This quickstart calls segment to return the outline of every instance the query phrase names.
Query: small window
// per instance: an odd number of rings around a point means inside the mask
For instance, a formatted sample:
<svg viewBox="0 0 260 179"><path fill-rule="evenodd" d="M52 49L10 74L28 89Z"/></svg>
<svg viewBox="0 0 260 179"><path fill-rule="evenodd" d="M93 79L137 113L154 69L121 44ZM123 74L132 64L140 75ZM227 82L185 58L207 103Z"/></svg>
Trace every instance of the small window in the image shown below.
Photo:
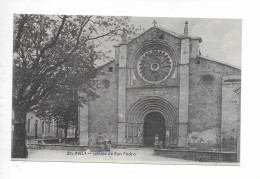
<svg viewBox="0 0 260 179"><path fill-rule="evenodd" d="M113 67L109 67L109 72L113 72Z"/></svg>
<svg viewBox="0 0 260 179"><path fill-rule="evenodd" d="M161 34L159 37L159 39L163 40L164 38L164 34Z"/></svg>

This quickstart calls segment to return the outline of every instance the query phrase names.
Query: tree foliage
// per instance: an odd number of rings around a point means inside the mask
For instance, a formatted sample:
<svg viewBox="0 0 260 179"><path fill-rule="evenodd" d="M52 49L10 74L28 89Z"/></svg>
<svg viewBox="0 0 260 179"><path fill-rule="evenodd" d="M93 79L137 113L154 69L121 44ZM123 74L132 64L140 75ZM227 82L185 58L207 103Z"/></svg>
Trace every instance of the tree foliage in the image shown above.
<svg viewBox="0 0 260 179"><path fill-rule="evenodd" d="M59 82L60 77L67 65L72 66L82 58L81 63L87 68L93 65L95 60L104 56L104 54L100 51L96 51L96 48L101 45L97 41L103 38L106 40L115 40L122 32L125 29L132 33L133 27L127 26L128 18L107 17L99 16L77 16L73 17L69 16L60 16L28 15L15 16L14 43L14 84L13 88L14 108L22 103L27 107L35 106L44 97L50 95L52 90Z"/></svg>
<svg viewBox="0 0 260 179"><path fill-rule="evenodd" d="M56 127L64 129L65 139L67 138L67 132L70 127L74 127L77 129L78 121L78 107L82 104L94 99L99 96L95 93L96 88L95 86L96 82L95 77L98 75L97 70L92 63L89 66L89 61L82 58L78 59L76 64L68 64L66 68L63 69L59 76L59 83L53 88L52 93L48 96L42 99L39 103L35 108L36 114L39 118L50 122L54 119ZM83 95L79 95L79 92L85 94ZM77 138L77 132L75 134Z"/></svg>
<svg viewBox="0 0 260 179"><path fill-rule="evenodd" d="M20 126L14 128L13 145L12 157L26 157L26 148L24 143L26 134L25 129L26 114L29 110L36 109L45 105L52 104L49 106L57 106L54 101L65 106L69 104L69 100L76 102L83 103L95 98L94 79L97 74L94 68L95 60L104 58L107 55L98 49L101 44L101 40L108 40L110 41L117 40L122 33L132 34L136 32L135 26L129 25L129 17L95 16L69 16L65 15L57 16L35 15L22 14L24 15L15 15L14 19L13 74L13 105L15 125ZM87 98L83 98L77 95L72 95L79 91L86 94ZM84 88L79 87L84 81L86 84Z"/></svg>

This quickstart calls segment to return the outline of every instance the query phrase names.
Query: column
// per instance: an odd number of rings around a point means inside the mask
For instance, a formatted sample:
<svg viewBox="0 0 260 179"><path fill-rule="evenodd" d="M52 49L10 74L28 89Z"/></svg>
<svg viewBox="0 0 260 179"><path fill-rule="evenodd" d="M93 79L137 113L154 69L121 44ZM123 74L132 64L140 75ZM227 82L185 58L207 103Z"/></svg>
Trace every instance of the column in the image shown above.
<svg viewBox="0 0 260 179"><path fill-rule="evenodd" d="M125 143L126 141L125 135L126 125L126 115L125 117L126 111L126 63L127 51L127 47L126 43L122 43L120 44L119 55L119 59L118 86L118 143Z"/></svg>
<svg viewBox="0 0 260 179"><path fill-rule="evenodd" d="M182 39L181 42L181 54L180 58L179 77L180 75L179 82L180 87L179 98L179 135L178 146L186 146L187 144L187 139L188 131L187 127L188 123L188 112L189 92L189 43L190 45L189 39Z"/></svg>

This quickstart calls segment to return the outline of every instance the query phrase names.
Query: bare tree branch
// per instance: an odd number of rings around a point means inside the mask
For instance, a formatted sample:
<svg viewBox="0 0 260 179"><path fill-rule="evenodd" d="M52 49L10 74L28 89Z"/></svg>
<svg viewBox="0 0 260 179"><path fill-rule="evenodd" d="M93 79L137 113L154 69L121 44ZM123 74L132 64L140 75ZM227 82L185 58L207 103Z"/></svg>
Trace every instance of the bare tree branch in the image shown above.
<svg viewBox="0 0 260 179"><path fill-rule="evenodd" d="M33 15L26 15L28 14L24 15L24 16L25 17L21 16L22 18L19 23L18 27L18 31L14 39L15 39L14 42L13 52L15 52L19 49L20 45L20 42L22 35L23 30L25 25L29 20L32 16Z"/></svg>
<svg viewBox="0 0 260 179"><path fill-rule="evenodd" d="M47 49L51 48L56 44L59 37L64 26L65 22L68 17L69 16L64 15L62 19L62 21L61 25L60 25L56 35L54 37L51 43L48 44L40 50L40 56L42 56Z"/></svg>

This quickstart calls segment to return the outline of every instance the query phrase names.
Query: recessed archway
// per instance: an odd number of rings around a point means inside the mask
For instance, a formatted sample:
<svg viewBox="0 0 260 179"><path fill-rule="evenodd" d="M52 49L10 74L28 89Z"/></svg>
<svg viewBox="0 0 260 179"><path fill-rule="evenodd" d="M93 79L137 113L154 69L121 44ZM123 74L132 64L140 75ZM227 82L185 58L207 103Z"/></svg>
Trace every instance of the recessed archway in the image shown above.
<svg viewBox="0 0 260 179"><path fill-rule="evenodd" d="M144 125L153 125L145 122L150 120L154 115L159 118L157 122L164 125L164 129L161 135L161 140L165 146L174 145L178 145L178 128L179 126L177 109L171 103L165 99L157 96L149 96L140 99L133 104L130 108L127 115L127 119L126 130L125 134L127 143L135 143L141 145L149 146L154 142L147 143L146 140L154 141L155 134L151 131L149 136L150 140L145 138L147 130L145 132L146 126Z"/></svg>
<svg viewBox="0 0 260 179"><path fill-rule="evenodd" d="M166 121L167 124L176 123L178 123L177 110L171 103L164 99L160 97L154 96L148 96L150 97L145 97L139 100L132 105L128 113L128 117L127 118L128 122L140 123L144 123L144 119L147 114L151 112L157 112L161 113L164 117Z"/></svg>
<svg viewBox="0 0 260 179"><path fill-rule="evenodd" d="M166 129L165 120L163 115L158 112L152 112L148 114L147 114L144 120L144 146L146 146L150 147L154 146L155 139L155 135L158 135L159 139L159 140L163 142L163 146L165 145Z"/></svg>

